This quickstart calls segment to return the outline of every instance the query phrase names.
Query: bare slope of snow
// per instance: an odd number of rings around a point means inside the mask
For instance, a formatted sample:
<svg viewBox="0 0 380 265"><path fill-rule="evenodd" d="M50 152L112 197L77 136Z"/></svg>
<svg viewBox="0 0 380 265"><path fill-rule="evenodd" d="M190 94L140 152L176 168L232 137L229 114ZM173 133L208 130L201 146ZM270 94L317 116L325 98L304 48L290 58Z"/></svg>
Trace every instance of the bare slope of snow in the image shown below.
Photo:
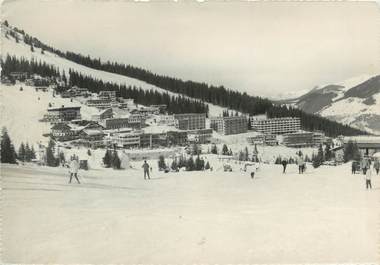
<svg viewBox="0 0 380 265"><path fill-rule="evenodd" d="M363 175L352 175L348 164L337 167L322 167L315 170L309 167L305 175L298 175L296 165L290 165L287 174L281 174L281 166L263 165L253 181L247 173L237 171L229 173L216 170L212 172L196 172L160 173L153 169L153 180L143 181L140 162L134 170L125 171L99 170L80 172L80 178L84 184L68 184L67 172L61 169L20 167L3 165L2 224L2 260L7 263L112 264L206 264L301 263L377 263L378 257L378 210L380 178L374 175L372 191L365 191ZM214 169L220 167L213 162ZM157 161L150 161L154 166Z"/></svg>
<svg viewBox="0 0 380 265"><path fill-rule="evenodd" d="M58 67L60 71L64 71L68 73L70 68L71 69L92 77L93 78L102 80L105 82L110 82L118 84L122 84L139 87L145 90L154 90L163 93L168 93L171 95L177 95L177 94L165 90L153 85L151 85L142 81L124 76L90 68L67 60L49 52L45 51L41 55L41 49L34 48L35 52L31 52L30 47L22 41L17 42L11 37L5 38L3 33L2 36L2 56L6 56L7 54L25 58L31 60L33 59L39 61L45 62ZM225 108L208 103L210 116L217 116L222 113Z"/></svg>
<svg viewBox="0 0 380 265"><path fill-rule="evenodd" d="M92 114L97 111L96 109L79 103L78 101L71 102L70 99L65 99L57 96L53 98L53 91L49 90L46 92L36 91L34 87L27 86L21 82L13 86L1 86L0 95L0 111L1 115L0 122L1 127L5 126L9 132L12 140L17 148L21 142L27 142L30 144L35 144L39 142L47 143L48 139L42 135L50 132L51 124L39 121L47 111L50 102L52 107L69 106L81 106L81 114L84 119L90 119ZM19 90L22 86L22 91Z"/></svg>

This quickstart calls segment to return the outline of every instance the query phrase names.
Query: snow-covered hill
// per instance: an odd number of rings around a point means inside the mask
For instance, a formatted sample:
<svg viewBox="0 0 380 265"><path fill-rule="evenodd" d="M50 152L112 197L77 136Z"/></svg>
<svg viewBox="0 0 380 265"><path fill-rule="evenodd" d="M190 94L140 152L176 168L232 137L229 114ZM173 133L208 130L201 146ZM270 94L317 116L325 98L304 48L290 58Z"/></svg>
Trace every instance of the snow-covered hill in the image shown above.
<svg viewBox="0 0 380 265"><path fill-rule="evenodd" d="M103 80L104 82L108 82L139 87L145 90L153 90L172 95L178 95L178 94L170 92L158 87L133 78L98 70L81 65L68 60L50 52L46 51L42 54L40 48L34 48L34 52L32 52L30 46L26 44L22 41L22 35L15 32L19 37L19 43L13 37L8 34L6 38L6 32L12 30L2 24L1 41L1 56L4 58L8 54L19 58L23 57L29 60L33 60L45 62L58 68L62 72L68 73L70 69L99 80ZM211 104L209 104L209 114L212 116L217 116L223 113L225 108Z"/></svg>
<svg viewBox="0 0 380 265"><path fill-rule="evenodd" d="M279 103L293 105L309 113L319 114L319 115L375 134L380 134L380 76L372 76L365 74L334 84L326 85L317 87L300 97L293 99L280 101Z"/></svg>

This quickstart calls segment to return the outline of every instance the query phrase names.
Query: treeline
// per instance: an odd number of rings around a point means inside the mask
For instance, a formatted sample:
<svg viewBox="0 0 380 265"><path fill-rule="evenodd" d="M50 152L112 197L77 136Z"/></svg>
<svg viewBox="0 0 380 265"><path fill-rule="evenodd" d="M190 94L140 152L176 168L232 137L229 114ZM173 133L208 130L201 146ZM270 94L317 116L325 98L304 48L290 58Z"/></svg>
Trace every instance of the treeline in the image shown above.
<svg viewBox="0 0 380 265"><path fill-rule="evenodd" d="M29 74L29 75L33 74L37 74L43 77L59 77L60 75L59 69L55 67L44 62L32 60L30 61L24 58L25 57L18 58L14 56L7 55L5 60L1 59L1 65L2 67L1 72L2 76L8 76L12 72L25 72Z"/></svg>
<svg viewBox="0 0 380 265"><path fill-rule="evenodd" d="M126 76L140 80L172 92L181 94L227 108L236 110L250 115L254 115L267 113L269 117L300 117L301 121L302 129L310 131L317 130L323 130L329 136L367 134L360 130L349 127L313 114L308 114L298 109L290 107L275 105L269 100L264 98L251 96L247 94L227 89L222 86L214 86L203 83L183 80L153 73L145 69L126 64L107 61L103 62L99 59L92 58L89 56L84 56L80 54L71 52L62 52L47 45L35 38L28 35L22 30L14 29L24 36L28 44L56 54L60 56L76 63L96 69Z"/></svg>
<svg viewBox="0 0 380 265"><path fill-rule="evenodd" d="M133 98L137 104L148 105L154 105L163 104L167 105L167 111L170 113L208 113L208 105L198 100L191 99L181 96L172 96L167 93L161 93L152 89L153 90L145 90L133 86L119 85L114 83L106 82L87 76L85 76L75 71L70 70L69 75L70 85L74 86L75 85L79 87L86 87L92 92L97 93L102 90L111 90L116 91L117 96L125 98Z"/></svg>

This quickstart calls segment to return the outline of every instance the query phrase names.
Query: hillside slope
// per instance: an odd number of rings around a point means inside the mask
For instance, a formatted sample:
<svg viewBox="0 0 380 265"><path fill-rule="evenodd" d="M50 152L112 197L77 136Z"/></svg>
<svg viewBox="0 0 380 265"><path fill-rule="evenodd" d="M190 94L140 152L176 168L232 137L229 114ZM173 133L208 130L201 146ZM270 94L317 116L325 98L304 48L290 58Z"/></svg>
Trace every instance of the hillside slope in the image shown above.
<svg viewBox="0 0 380 265"><path fill-rule="evenodd" d="M363 130L376 134L380 134L380 76L376 76L372 77L368 75L363 75L335 84L322 86L314 89L303 95L298 98L279 101L282 104L288 104L299 108L308 113L317 114L335 121Z"/></svg>
<svg viewBox="0 0 380 265"><path fill-rule="evenodd" d="M167 93L174 96L179 95L161 88L136 79L121 75L99 70L84 66L68 60L50 52L46 51L42 54L40 49L34 47L34 52L32 52L29 45L25 44L22 40L22 35L18 33L19 39L19 43L11 36L5 36L5 31L2 30L1 39L1 49L3 58L8 55L15 56L19 58L23 57L30 60L45 62L58 68L62 72L68 73L70 69L96 79L102 80L104 82L108 82L123 85L135 86L145 90L153 90L162 93ZM209 114L212 116L217 116L223 113L224 108L210 103L208 103L209 109ZM2 28L10 30L3 25Z"/></svg>

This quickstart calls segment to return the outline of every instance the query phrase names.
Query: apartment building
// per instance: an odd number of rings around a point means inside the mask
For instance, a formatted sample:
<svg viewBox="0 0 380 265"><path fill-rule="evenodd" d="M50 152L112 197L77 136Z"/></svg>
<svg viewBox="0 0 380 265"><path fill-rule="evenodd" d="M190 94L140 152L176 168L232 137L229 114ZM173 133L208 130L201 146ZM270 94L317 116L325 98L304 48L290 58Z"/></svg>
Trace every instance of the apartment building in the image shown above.
<svg viewBox="0 0 380 265"><path fill-rule="evenodd" d="M280 134L291 133L299 131L301 128L301 123L300 118L296 117L287 117L277 118L261 119L263 118L258 119L255 117L250 117L251 129L259 132L265 134Z"/></svg>
<svg viewBox="0 0 380 265"><path fill-rule="evenodd" d="M187 113L185 114L174 114L174 118L176 121L176 128L182 130L190 130L205 129L206 125L206 114L204 113Z"/></svg>
<svg viewBox="0 0 380 265"><path fill-rule="evenodd" d="M220 133L224 135L238 134L247 132L248 127L247 118L244 116L234 116L230 117L212 117L210 120L210 124L211 128Z"/></svg>

